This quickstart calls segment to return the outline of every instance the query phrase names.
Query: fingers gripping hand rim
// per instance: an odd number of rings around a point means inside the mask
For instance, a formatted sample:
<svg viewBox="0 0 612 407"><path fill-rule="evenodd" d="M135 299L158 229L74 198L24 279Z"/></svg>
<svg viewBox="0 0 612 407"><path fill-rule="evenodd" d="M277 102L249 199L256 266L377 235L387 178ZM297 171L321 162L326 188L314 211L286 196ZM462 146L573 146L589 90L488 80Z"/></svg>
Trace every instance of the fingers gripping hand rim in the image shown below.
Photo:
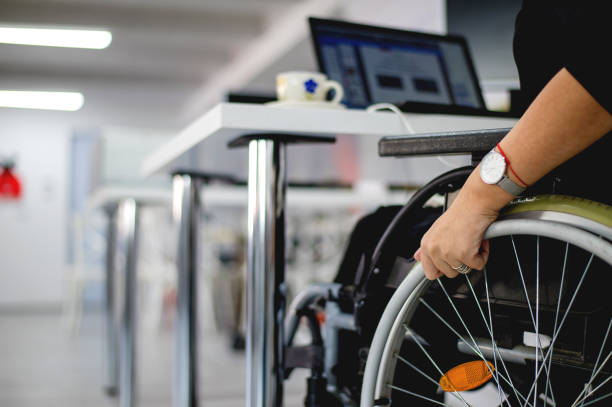
<svg viewBox="0 0 612 407"><path fill-rule="evenodd" d="M473 269L469 266L464 263L461 263L460 265L456 267L453 267L451 268L460 274L469 274Z"/></svg>
<svg viewBox="0 0 612 407"><path fill-rule="evenodd" d="M430 280L434 280L444 275L450 278L455 278L459 273L453 269L449 264L441 260L433 258L426 253L419 249L414 256L415 259L421 262L426 278Z"/></svg>
<svg viewBox="0 0 612 407"><path fill-rule="evenodd" d="M449 278L454 278L461 274L467 275L474 270L481 270L487 262L489 253L489 244L488 240L484 240L480 251L471 262L465 263L459 260L452 262L447 262L433 257L428 255L428 253L420 248L414 253L414 258L422 263L425 275L430 280L434 280L444 275ZM450 264L458 264L458 266L453 266Z"/></svg>

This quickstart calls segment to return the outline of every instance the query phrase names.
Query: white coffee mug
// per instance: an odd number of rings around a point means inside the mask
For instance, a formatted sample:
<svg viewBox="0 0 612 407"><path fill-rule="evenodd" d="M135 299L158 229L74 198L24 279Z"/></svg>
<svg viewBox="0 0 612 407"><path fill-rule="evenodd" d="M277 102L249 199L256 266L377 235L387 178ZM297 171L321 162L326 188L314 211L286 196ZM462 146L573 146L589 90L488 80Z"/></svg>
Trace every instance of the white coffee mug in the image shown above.
<svg viewBox="0 0 612 407"><path fill-rule="evenodd" d="M297 102L325 102L337 104L342 100L344 94L342 86L337 82L332 80L328 80L326 75L321 73L301 71L293 71L289 72L284 72L277 75L276 82L277 99L280 101ZM326 95L330 89L334 89L335 92L332 100L326 101Z"/></svg>

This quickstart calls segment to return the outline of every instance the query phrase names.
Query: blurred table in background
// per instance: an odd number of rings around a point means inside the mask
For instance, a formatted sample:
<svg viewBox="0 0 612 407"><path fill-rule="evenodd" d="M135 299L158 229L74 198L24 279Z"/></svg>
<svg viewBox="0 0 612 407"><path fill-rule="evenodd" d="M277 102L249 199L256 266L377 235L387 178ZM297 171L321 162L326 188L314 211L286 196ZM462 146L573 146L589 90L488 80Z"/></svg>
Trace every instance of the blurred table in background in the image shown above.
<svg viewBox="0 0 612 407"><path fill-rule="evenodd" d="M170 206L172 201L171 189L158 188L116 187L104 187L96 190L89 198L87 204L88 210L102 209L108 217L106 254L106 299L105 306L106 340L105 350L106 356L105 389L110 395L119 394L120 406L134 405L135 389L135 355L136 313L137 259L138 253L140 208L144 206Z"/></svg>

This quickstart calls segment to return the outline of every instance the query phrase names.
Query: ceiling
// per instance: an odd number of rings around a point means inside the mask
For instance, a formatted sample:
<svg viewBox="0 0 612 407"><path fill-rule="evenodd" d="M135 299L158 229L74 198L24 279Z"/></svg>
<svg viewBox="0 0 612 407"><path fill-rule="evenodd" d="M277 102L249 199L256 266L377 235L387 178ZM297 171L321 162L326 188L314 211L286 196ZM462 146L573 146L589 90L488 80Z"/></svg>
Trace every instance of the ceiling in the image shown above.
<svg viewBox="0 0 612 407"><path fill-rule="evenodd" d="M69 116L65 113L40 113L48 115L63 115L81 123L145 126L174 129L183 126L213 100L219 100L229 88L247 86L277 55L269 54L271 36L282 42L288 35L271 31L295 18L306 21L302 13L321 11L324 15L335 0L57 0L0 0L0 24L14 25L108 29L113 35L113 43L106 50L92 50L11 45L0 44L0 89L75 90L85 94L85 104L82 110ZM302 34L284 47L289 49L302 40ZM230 78L222 73L236 70ZM26 115L22 111L13 114Z"/></svg>

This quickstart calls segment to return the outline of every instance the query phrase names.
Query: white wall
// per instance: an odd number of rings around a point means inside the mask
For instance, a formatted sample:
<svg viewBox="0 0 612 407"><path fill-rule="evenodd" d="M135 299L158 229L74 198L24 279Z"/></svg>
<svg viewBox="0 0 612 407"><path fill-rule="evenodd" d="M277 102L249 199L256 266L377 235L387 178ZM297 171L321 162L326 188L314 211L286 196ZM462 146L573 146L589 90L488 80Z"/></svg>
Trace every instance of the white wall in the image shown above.
<svg viewBox="0 0 612 407"><path fill-rule="evenodd" d="M70 212L69 204L70 188L70 137L79 126L71 122L70 114L6 110L0 112L0 157L15 156L18 161L15 170L23 184L23 198L18 202L0 201L0 308L57 308L63 299L65 279L68 275ZM165 140L165 134L148 130L133 128L107 127L100 131L103 141L103 147L99 181L121 186L135 185L148 186L170 186L170 176L152 178L143 183L140 174L141 158Z"/></svg>
<svg viewBox="0 0 612 407"><path fill-rule="evenodd" d="M352 0L347 2L342 14L343 18L350 21L374 25L392 26L397 28L441 34L446 34L446 0L440 0Z"/></svg>
<svg viewBox="0 0 612 407"><path fill-rule="evenodd" d="M69 131L67 127L38 122L34 120L9 122L8 114L0 115L0 155L17 155L17 165L15 170L22 182L23 190L23 198L17 202L0 201L0 307L25 305L32 306L58 305L62 295L62 282L65 270L68 190L67 180L69 160L68 151Z"/></svg>

